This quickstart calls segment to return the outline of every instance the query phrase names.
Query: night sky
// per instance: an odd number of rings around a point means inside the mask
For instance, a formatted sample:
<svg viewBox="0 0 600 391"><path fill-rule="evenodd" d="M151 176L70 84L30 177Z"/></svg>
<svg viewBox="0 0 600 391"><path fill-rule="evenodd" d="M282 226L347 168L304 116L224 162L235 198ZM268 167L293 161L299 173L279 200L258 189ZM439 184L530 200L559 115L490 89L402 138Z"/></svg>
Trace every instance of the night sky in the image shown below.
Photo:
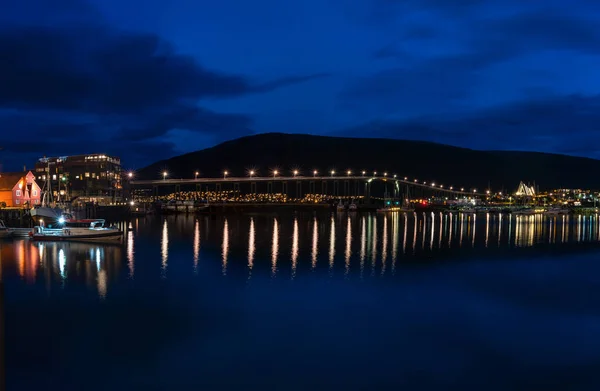
<svg viewBox="0 0 600 391"><path fill-rule="evenodd" d="M32 165L37 157L97 152L121 155L125 168L139 168L160 159L208 147L232 138L262 132L280 132L427 140L480 149L536 150L600 158L600 8L596 0L548 0L531 2L520 0L310 0L294 1L268 0L89 0L4 0L0 14L0 145L4 171Z"/></svg>

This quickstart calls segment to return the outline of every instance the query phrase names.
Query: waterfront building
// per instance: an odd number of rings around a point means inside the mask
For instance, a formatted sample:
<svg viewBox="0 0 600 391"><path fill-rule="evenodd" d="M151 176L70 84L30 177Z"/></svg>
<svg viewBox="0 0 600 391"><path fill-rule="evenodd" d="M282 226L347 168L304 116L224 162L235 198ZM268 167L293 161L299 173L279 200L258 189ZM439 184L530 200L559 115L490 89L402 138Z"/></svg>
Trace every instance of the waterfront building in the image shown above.
<svg viewBox="0 0 600 391"><path fill-rule="evenodd" d="M36 183L35 176L31 171L27 172L5 173L0 173L0 206L11 207L28 207L41 204L42 196L42 192L40 186Z"/></svg>
<svg viewBox="0 0 600 391"><path fill-rule="evenodd" d="M102 154L90 154L86 155L80 155L56 157L46 157L39 159L35 166L35 173L38 180L45 184L49 181L55 201L69 201L78 197L103 198L115 199L121 197L122 184L121 179L121 163L119 158Z"/></svg>

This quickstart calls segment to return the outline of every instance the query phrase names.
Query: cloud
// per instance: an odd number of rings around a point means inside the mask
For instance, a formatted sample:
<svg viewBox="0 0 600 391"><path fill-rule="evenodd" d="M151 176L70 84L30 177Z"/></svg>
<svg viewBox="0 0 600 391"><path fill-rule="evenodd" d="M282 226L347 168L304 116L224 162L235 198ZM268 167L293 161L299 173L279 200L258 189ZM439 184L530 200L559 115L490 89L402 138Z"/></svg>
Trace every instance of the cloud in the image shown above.
<svg viewBox="0 0 600 391"><path fill-rule="evenodd" d="M590 96L570 95L516 103L489 109L435 118L424 117L401 121L377 121L353 128L340 131L339 135L363 136L434 141L459 146L488 150L522 150L570 154L574 155L600 158L600 95Z"/></svg>
<svg viewBox="0 0 600 391"><path fill-rule="evenodd" d="M460 110L473 106L477 108L509 103L517 96L570 93L568 85L559 87L557 81L577 73L576 64L594 62L600 54L600 34L596 21L569 6L552 7L552 2L542 4L504 3L467 0L455 3L432 0L424 2L407 2L388 0L374 0L371 5L391 18L390 14L401 18L394 23L394 41L373 50L373 59L387 66L381 71L351 79L339 95L339 107L373 120L394 117L409 118L416 115L439 114ZM531 74L551 75L544 80ZM463 11L460 16L452 14L459 9ZM573 61L558 61L559 58L568 58ZM557 61L547 61L553 55ZM435 44L429 40L435 36Z"/></svg>
<svg viewBox="0 0 600 391"><path fill-rule="evenodd" d="M49 140L45 151L49 154L62 150L87 152L86 143L92 143L95 151L111 153L124 149L116 147L115 142L133 147L132 143L158 139L173 129L183 129L219 138L224 138L251 133L252 117L242 113L217 113L202 107L202 101L233 98L251 94L262 93L326 76L322 74L300 75L258 82L241 75L229 74L205 68L195 58L178 52L172 44L153 34L120 31L110 28L90 4L76 0L62 0L50 7L42 0L12 1L0 19L0 57L11 60L0 63L0 128L11 130L3 134L6 151L19 151L20 136L25 132L32 138ZM72 147L64 148L65 144L53 144L54 140L68 140ZM46 18L38 18L32 9L44 10ZM146 157L147 164L154 157L149 153ZM83 145L78 149L73 147L78 144Z"/></svg>

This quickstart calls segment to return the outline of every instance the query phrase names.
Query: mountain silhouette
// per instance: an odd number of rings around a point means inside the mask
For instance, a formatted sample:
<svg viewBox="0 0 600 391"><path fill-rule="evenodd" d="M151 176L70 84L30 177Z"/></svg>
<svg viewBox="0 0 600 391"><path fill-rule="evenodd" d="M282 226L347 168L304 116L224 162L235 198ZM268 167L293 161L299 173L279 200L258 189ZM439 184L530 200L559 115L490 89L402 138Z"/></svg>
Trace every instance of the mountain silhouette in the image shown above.
<svg viewBox="0 0 600 391"><path fill-rule="evenodd" d="M429 142L389 139L365 138L346 138L297 134L268 133L244 137L226 142L213 147L159 161L144 168L135 174L137 179L159 179L166 170L169 178L193 179L197 171L200 177L222 177L225 169L230 176L247 176L250 170L254 170L256 176L271 176L274 169L278 169L280 175L292 175L293 170L298 170L299 175L312 176L315 169L321 175L330 175L331 169L344 176L349 170L358 175L364 170L371 174L376 170L380 176L385 171L390 176L395 174L400 178L431 182L448 186L483 189L515 191L520 181L536 184L540 189L577 188L598 188L599 179L590 173L600 172L600 160L539 152L501 151L481 151Z"/></svg>

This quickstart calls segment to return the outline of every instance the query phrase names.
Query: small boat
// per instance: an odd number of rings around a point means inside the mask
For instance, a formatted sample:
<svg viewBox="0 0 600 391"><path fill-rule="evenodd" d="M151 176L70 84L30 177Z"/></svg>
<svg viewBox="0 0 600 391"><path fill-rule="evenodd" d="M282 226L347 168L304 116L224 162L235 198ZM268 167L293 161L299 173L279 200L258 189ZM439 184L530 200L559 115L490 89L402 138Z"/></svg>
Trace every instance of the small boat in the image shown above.
<svg viewBox="0 0 600 391"><path fill-rule="evenodd" d="M63 227L59 228L46 228L39 226L35 227L30 236L32 240L45 241L96 241L119 240L123 238L123 232L117 228L113 227L104 227L105 219L90 219L88 220L75 220L61 221Z"/></svg>
<svg viewBox="0 0 600 391"><path fill-rule="evenodd" d="M406 207L383 207L385 208L381 208L377 209L377 212L403 212L408 213L413 212L416 210L414 208Z"/></svg>
<svg viewBox="0 0 600 391"><path fill-rule="evenodd" d="M0 239L3 238L7 238L13 236L13 230L10 228L6 227L6 226L2 220L0 220Z"/></svg>
<svg viewBox="0 0 600 391"><path fill-rule="evenodd" d="M512 214L517 215L532 215L541 213L543 211L541 211L537 209L527 208L529 209L522 209L513 211Z"/></svg>
<svg viewBox="0 0 600 391"><path fill-rule="evenodd" d="M565 208L550 208L542 212L546 215L558 215L569 214L570 212L570 210Z"/></svg>

